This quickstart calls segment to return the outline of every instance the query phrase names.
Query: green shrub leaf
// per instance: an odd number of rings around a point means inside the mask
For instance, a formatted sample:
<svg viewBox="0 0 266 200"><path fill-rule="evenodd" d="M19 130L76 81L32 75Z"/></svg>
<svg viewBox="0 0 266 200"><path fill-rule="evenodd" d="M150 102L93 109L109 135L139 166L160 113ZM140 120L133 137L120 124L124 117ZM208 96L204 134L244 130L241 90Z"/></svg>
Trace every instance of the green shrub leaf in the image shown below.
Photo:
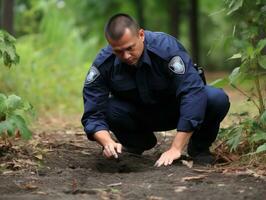
<svg viewBox="0 0 266 200"><path fill-rule="evenodd" d="M262 115L261 114L260 121L261 123L266 124L266 109Z"/></svg>
<svg viewBox="0 0 266 200"><path fill-rule="evenodd" d="M3 94L0 93L0 117L5 116L7 108L6 101L7 97Z"/></svg>
<svg viewBox="0 0 266 200"><path fill-rule="evenodd" d="M228 78L220 78L222 79L218 79L214 81L211 83L209 84L215 87L221 88L227 85L228 85L229 81Z"/></svg>
<svg viewBox="0 0 266 200"><path fill-rule="evenodd" d="M237 59L242 57L243 56L239 53L235 54L231 57L227 59L229 60L236 59Z"/></svg>
<svg viewBox="0 0 266 200"><path fill-rule="evenodd" d="M256 151L255 153L259 153L265 151L266 151L266 143L264 143L264 144L259 146Z"/></svg>
<svg viewBox="0 0 266 200"><path fill-rule="evenodd" d="M266 141L266 132L262 131L258 131L252 135L250 139L251 142L253 142Z"/></svg>
<svg viewBox="0 0 266 200"><path fill-rule="evenodd" d="M8 96L8 97L6 101L7 106L9 111L11 111L11 112L17 109L19 109L23 108L23 103L21 97L15 95L12 95Z"/></svg>
<svg viewBox="0 0 266 200"><path fill-rule="evenodd" d="M23 139L30 139L32 134L31 133L27 126L25 121L21 116L17 115L13 115L8 119L12 122L10 123L14 123L20 132L21 135Z"/></svg>
<svg viewBox="0 0 266 200"><path fill-rule="evenodd" d="M8 136L13 136L14 133L16 128L15 124L11 121L9 120L4 121L0 122L0 135L2 135L6 130L8 134Z"/></svg>
<svg viewBox="0 0 266 200"><path fill-rule="evenodd" d="M261 51L266 45L266 39L263 39L259 41L257 45L258 52L259 51Z"/></svg>
<svg viewBox="0 0 266 200"><path fill-rule="evenodd" d="M260 56L258 59L258 62L260 66L264 69L266 69L266 55L262 55L264 56Z"/></svg>
<svg viewBox="0 0 266 200"><path fill-rule="evenodd" d="M230 147L230 151L236 150L236 149L239 144L241 140L242 132L242 127L235 127L237 128L233 128L230 132L229 134L231 135L228 141L227 142L227 143Z"/></svg>

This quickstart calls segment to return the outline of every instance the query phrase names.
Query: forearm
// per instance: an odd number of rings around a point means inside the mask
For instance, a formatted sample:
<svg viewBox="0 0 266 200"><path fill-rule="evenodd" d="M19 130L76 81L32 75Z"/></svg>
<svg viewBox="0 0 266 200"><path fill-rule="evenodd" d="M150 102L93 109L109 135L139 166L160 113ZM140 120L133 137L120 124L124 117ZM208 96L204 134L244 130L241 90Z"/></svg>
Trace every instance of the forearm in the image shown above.
<svg viewBox="0 0 266 200"><path fill-rule="evenodd" d="M184 132L178 131L172 143L171 148L172 148L180 152L182 152L182 151L188 142L191 136L192 136L192 132Z"/></svg>
<svg viewBox="0 0 266 200"><path fill-rule="evenodd" d="M93 138L94 136L94 138L97 142L98 143L103 146L105 146L107 144L114 142L114 141L111 137L111 136L107 130L99 130L101 131L97 131L94 135Z"/></svg>

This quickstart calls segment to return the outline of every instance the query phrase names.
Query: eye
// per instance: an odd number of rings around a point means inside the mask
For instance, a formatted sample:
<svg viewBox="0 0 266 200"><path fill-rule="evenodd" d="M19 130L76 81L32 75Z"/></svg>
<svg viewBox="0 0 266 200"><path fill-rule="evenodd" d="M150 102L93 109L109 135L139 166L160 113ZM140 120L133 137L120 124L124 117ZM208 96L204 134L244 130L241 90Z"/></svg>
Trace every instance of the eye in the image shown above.
<svg viewBox="0 0 266 200"><path fill-rule="evenodd" d="M120 50L114 50L114 53L119 54L121 54L122 51Z"/></svg>
<svg viewBox="0 0 266 200"><path fill-rule="evenodd" d="M130 51L134 50L134 46L131 46L129 47L125 50Z"/></svg>

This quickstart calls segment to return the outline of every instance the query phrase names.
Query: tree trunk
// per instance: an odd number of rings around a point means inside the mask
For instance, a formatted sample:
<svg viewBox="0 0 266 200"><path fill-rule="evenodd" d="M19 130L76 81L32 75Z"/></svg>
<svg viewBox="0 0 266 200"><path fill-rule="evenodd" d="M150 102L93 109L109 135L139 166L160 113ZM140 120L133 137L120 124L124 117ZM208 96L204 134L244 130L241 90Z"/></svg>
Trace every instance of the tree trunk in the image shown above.
<svg viewBox="0 0 266 200"><path fill-rule="evenodd" d="M134 1L135 3L137 15L137 19L139 24L141 28L145 28L145 22L143 12L143 0L136 0Z"/></svg>
<svg viewBox="0 0 266 200"><path fill-rule="evenodd" d="M169 30L171 35L177 38L179 37L179 33L180 11L180 7L179 0L171 0L169 1L168 2L169 21Z"/></svg>
<svg viewBox="0 0 266 200"><path fill-rule="evenodd" d="M200 66L199 53L199 40L198 23L198 0L190 0L190 4L191 6L189 14L190 24L190 35L191 47L193 62L199 64Z"/></svg>
<svg viewBox="0 0 266 200"><path fill-rule="evenodd" d="M2 28L8 32L12 35L14 35L13 24L13 9L15 0L2 0L2 21L1 25L2 23Z"/></svg>

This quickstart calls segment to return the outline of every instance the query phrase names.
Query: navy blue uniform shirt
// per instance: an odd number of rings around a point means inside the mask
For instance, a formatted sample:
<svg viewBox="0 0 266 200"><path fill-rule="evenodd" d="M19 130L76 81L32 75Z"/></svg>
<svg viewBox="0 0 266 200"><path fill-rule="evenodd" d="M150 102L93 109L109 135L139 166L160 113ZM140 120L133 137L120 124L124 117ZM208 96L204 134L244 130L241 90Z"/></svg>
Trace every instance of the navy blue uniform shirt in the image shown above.
<svg viewBox="0 0 266 200"><path fill-rule="evenodd" d="M167 34L160 32L155 32L145 31L144 51L139 61L138 66L130 66L120 61L114 54L110 45L102 49L94 61L90 69L85 82L83 90L84 106L84 113L82 117L82 122L85 131L89 138L96 132L102 130L109 130L106 120L106 105L110 96L111 95L136 105L137 106L146 106L155 105L162 106L171 102L178 102L179 108L179 118L177 122L177 131L191 132L197 129L203 121L207 100L207 96L204 88L204 84L197 71L194 67L191 59L182 45L173 37Z"/></svg>

